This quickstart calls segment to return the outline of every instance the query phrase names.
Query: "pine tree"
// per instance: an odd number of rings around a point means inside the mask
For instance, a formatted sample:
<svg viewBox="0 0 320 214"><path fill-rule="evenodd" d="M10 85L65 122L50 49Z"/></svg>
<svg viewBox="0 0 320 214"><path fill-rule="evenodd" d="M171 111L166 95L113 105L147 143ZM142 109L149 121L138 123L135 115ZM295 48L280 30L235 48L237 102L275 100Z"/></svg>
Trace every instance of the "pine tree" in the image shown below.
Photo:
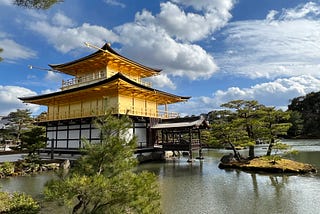
<svg viewBox="0 0 320 214"><path fill-rule="evenodd" d="M36 126L29 130L22 133L21 138L21 148L23 149L27 149L28 153L29 153L28 156L30 156L35 155L35 154L37 150L45 147L46 145L47 138L45 135L46 131L45 131L44 127Z"/></svg>
<svg viewBox="0 0 320 214"><path fill-rule="evenodd" d="M266 155L270 156L273 147L277 142L278 137L286 135L291 123L288 122L290 117L290 112L284 112L281 110L277 110L273 107L267 107L254 100L250 101L240 100L235 100L221 105L234 111L221 111L215 122L214 120L212 125L213 135L219 141L227 142L233 148L236 158L239 159L235 150L235 146L239 145L244 146L249 146L249 158L254 158L254 146L257 140L261 140L269 144L268 150Z"/></svg>
<svg viewBox="0 0 320 214"><path fill-rule="evenodd" d="M128 130L132 124L129 118L125 116L118 118L108 113L105 117L97 119L96 124L99 128L101 132L101 143L92 144L85 141L83 155L78 162L76 167L71 170L70 174L60 180L51 181L46 185L45 192L48 199L55 200L59 200L73 207L73 213L160 213L160 196L156 176L149 172L134 172L137 162L134 156L134 150L136 146L136 139L128 134Z"/></svg>
<svg viewBox="0 0 320 214"><path fill-rule="evenodd" d="M16 109L18 110L14 112L10 112L8 116L7 117L9 121L8 128L10 131L15 137L17 142L20 142L20 137L22 133L23 132L29 129L32 125L33 119L31 116L31 111L28 109L23 109L25 110Z"/></svg>

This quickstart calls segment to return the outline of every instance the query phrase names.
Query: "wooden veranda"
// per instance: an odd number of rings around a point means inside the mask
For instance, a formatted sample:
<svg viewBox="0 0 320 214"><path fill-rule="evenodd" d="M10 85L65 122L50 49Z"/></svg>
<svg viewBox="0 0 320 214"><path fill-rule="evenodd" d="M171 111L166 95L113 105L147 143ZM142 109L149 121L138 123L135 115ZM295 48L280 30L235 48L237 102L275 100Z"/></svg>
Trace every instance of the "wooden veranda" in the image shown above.
<svg viewBox="0 0 320 214"><path fill-rule="evenodd" d="M210 127L203 117L187 117L185 118L179 118L162 120L161 122L151 127L155 134L155 144L153 145L160 147L164 151L171 151L175 152L176 151L180 152L181 151L186 151L189 153L189 157L188 161L192 161L193 157L193 151L198 150L199 152L199 158L202 158L202 149L201 134L201 130Z"/></svg>

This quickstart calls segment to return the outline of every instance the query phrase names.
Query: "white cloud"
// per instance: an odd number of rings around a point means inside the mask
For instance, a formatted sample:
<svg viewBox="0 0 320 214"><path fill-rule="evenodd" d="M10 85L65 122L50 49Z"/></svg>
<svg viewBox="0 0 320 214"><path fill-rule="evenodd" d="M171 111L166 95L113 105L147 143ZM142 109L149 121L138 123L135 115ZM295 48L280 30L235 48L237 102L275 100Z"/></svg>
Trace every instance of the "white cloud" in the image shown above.
<svg viewBox="0 0 320 214"><path fill-rule="evenodd" d="M85 47L83 42L89 42L101 46L104 44L106 39L108 39L108 42L115 42L118 40L118 36L110 30L100 26L92 25L88 23L84 23L80 26L76 26L72 27L74 25L71 19L62 14L58 13L52 18L51 22L47 21L35 21L28 24L29 28L47 38L48 42L52 44L59 51L63 53L71 52Z"/></svg>
<svg viewBox="0 0 320 214"><path fill-rule="evenodd" d="M149 11L145 10L137 13L134 22L122 25L115 28L119 35L120 41L123 45L121 52L142 62L148 62L149 65L162 68L167 77L174 76L186 77L191 80L206 79L211 77L218 71L218 67L212 55L198 45L189 42L198 41L206 38L218 29L225 25L231 17L230 11L233 7L234 1L229 0L225 1L186 1L174 0L173 2L160 3L160 10L159 14L153 15ZM193 7L195 12L185 12L181 6Z"/></svg>
<svg viewBox="0 0 320 214"><path fill-rule="evenodd" d="M275 10L271 10L271 12L270 10L267 16L266 15L266 20L269 21L271 21L275 19L275 17L278 13L279 12Z"/></svg>
<svg viewBox="0 0 320 214"><path fill-rule="evenodd" d="M51 71L48 71L45 77L45 79L49 81L50 82L57 82L61 83L61 82L63 79L62 75L59 73Z"/></svg>
<svg viewBox="0 0 320 214"><path fill-rule="evenodd" d="M215 11L220 16L227 16L227 18L229 18L228 16L230 16L229 11L232 9L233 5L237 2L234 0L223 0L225 1L217 0L200 0L202 1L196 0L172 0L172 2L173 2L187 6L190 6L199 11Z"/></svg>
<svg viewBox="0 0 320 214"><path fill-rule="evenodd" d="M37 54L36 52L22 45L15 42L14 40L6 38L1 38L1 35L0 37L0 47L4 50L0 54L1 57L8 62L13 62L22 59L26 59L35 58Z"/></svg>
<svg viewBox="0 0 320 214"><path fill-rule="evenodd" d="M57 13L53 16L52 21L54 25L68 27L73 27L74 25L73 20L70 19L70 18L59 12L60 13Z"/></svg>
<svg viewBox="0 0 320 214"><path fill-rule="evenodd" d="M124 45L122 50L125 54L142 62L147 62L151 65L156 67L165 68L164 73L174 76L185 76L192 80L210 78L218 69L218 68L214 61L213 57L209 54L200 46L186 43L178 43L167 34L163 29L153 25L142 26L138 24L133 23L131 24L127 24L118 29L121 36L121 41ZM141 52L137 52L137 50L142 50Z"/></svg>
<svg viewBox="0 0 320 214"><path fill-rule="evenodd" d="M0 111L0 115L6 116L7 115L11 112L15 111L18 109L29 109L34 113L38 111L39 110L39 106L32 104L26 104L22 103L22 101L18 99L18 96L21 97L33 96L37 94L36 93L26 88L21 87L17 86L4 86L0 85L0 107L1 105Z"/></svg>
<svg viewBox="0 0 320 214"><path fill-rule="evenodd" d="M314 3L307 3L296 8L283 10L281 13L277 11L271 11L267 16L266 20L251 20L234 22L229 24L223 32L226 37L225 41L226 49L224 53L216 54L216 59L222 70L233 75L240 75L252 78L272 78L297 76L307 74L319 77L319 72L320 64L319 60L320 56L320 24L317 18L313 18L319 15L319 10L320 6Z"/></svg>
<svg viewBox="0 0 320 214"><path fill-rule="evenodd" d="M123 45L121 52L124 54L141 62L146 62L150 65L157 67L164 68L163 73L169 76L174 76L187 77L192 80L210 78L218 69L213 57L198 45L180 41L180 39L189 39L180 37L179 29L178 28L189 20L193 19L194 28L190 28L186 27L181 35L192 35L196 26L199 29L206 28L207 23L200 23L203 18L200 14L191 14L187 15L176 6L171 3L162 3L161 11L158 16L153 16L150 12L145 10L136 14L135 21L131 23L127 23L116 28L116 30L119 34L120 41ZM173 26L170 26L169 20L164 21L164 17L169 13L174 14L176 20L182 20L183 23L176 23L177 32L173 32ZM192 38L203 38L206 33L198 37L196 32Z"/></svg>
<svg viewBox="0 0 320 214"><path fill-rule="evenodd" d="M197 1L173 0L176 4L169 2L163 3L159 6L161 6L161 11L157 17L158 21L162 28L166 29L169 34L180 39L190 41L198 41L202 39L206 38L215 31L219 29L225 25L229 20L232 16L230 12L234 5L234 1L230 0L218 1L211 0ZM178 4L181 5L190 6L197 10L198 13L190 12L186 12L179 8Z"/></svg>
<svg viewBox="0 0 320 214"><path fill-rule="evenodd" d="M0 0L0 5L8 5L6 6L11 5L12 5L12 0Z"/></svg>
<svg viewBox="0 0 320 214"><path fill-rule="evenodd" d="M157 20L161 27L165 29L168 34L180 40L191 41L197 41L205 38L216 30L225 25L232 16L229 12L226 17L220 17L217 13L211 12L207 12L203 14L191 13L192 12L187 13L180 8L177 5L170 2L166 2L161 4L161 12L157 16Z"/></svg>
<svg viewBox="0 0 320 214"><path fill-rule="evenodd" d="M233 100L237 99L250 100L257 100L261 103L268 106L275 106L279 107L282 106L286 106L289 104L289 100L295 97L301 96L311 92L320 90L320 80L311 76L304 75L302 76L292 77L287 79L285 78L276 80L272 82L268 82L255 85L249 88L244 88L232 87L225 91L220 90L216 91L213 95L215 102L221 104Z"/></svg>
<svg viewBox="0 0 320 214"><path fill-rule="evenodd" d="M201 113L206 113L215 109L219 109L221 104L234 100L242 99L243 100L257 100L258 102L267 106L274 106L278 108L286 109L291 99L301 96L305 95L308 93L320 90L320 79L315 78L311 76L305 75L295 77L278 79L274 81L257 84L249 88L230 87L226 90L218 90L213 93L211 97L202 96L200 97L193 97L186 103L173 105L171 110L174 111L197 115Z"/></svg>
<svg viewBox="0 0 320 214"><path fill-rule="evenodd" d="M282 14L280 17L280 19L284 20L288 20L305 18L318 16L320 13L320 8L318 4L314 2L307 2L309 3L298 5L297 7L288 9L284 9L282 12Z"/></svg>
<svg viewBox="0 0 320 214"><path fill-rule="evenodd" d="M176 89L176 86L175 85L171 80L166 74L159 74L161 75L154 76L149 78L149 79L152 83L152 86L156 88L159 88L168 87L172 89Z"/></svg>
<svg viewBox="0 0 320 214"><path fill-rule="evenodd" d="M189 42L199 41L205 39L218 29L224 26L231 17L230 12L234 4L233 0L220 1L216 0L204 1L185 1L176 0L160 4L160 13L153 15L148 11L144 10L136 14L134 22L128 23L113 28L118 34L109 29L99 26L86 23L78 26L68 17L61 13L56 13L52 18L48 17L43 17L27 23L27 27L43 36L60 52L65 53L79 51L79 49L84 48L83 43L88 42L100 46L107 42L118 42L122 44L121 53L146 65L163 68L163 73L166 81L159 83L158 85L168 84L167 87L175 88L169 76L175 76L186 77L192 80L205 79L212 77L213 74L218 71L218 67L212 55L200 46ZM123 5L118 1L110 0L106 0L106 4L112 4L118 6ZM188 10L188 6L194 8L194 10Z"/></svg>
<svg viewBox="0 0 320 214"><path fill-rule="evenodd" d="M105 3L109 5L116 6L120 6L118 7L124 8L127 6L119 1L115 0L104 0Z"/></svg>
<svg viewBox="0 0 320 214"><path fill-rule="evenodd" d="M41 91L41 94L48 94L60 91L58 90L44 89L46 90Z"/></svg>

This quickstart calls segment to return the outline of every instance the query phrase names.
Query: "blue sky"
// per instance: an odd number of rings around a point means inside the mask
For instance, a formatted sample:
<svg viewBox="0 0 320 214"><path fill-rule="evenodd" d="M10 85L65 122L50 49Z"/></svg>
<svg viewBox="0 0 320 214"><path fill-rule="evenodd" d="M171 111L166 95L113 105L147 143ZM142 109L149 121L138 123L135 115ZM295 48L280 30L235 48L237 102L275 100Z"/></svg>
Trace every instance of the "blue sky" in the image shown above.
<svg viewBox="0 0 320 214"><path fill-rule="evenodd" d="M96 51L85 46L84 41L100 47L107 42L122 55L148 66L164 69L160 75L150 80L157 89L184 96L193 97L187 102L170 106L168 110L190 115L204 113L218 108L221 104L235 99L256 100L265 105L285 109L292 98L320 90L320 1L277 0L172 0L168 1L142 0L93 0L87 1L67 0L45 11L41 11L19 8L11 4L11 0L0 0L0 45L4 50L0 55L4 59L0 64L0 117L18 109L29 108L35 115L44 109L38 106L22 104L16 97L35 95L57 91L61 86L62 79L70 79L70 76L36 69L29 69L28 64L37 67L48 68L48 64L65 63Z"/></svg>

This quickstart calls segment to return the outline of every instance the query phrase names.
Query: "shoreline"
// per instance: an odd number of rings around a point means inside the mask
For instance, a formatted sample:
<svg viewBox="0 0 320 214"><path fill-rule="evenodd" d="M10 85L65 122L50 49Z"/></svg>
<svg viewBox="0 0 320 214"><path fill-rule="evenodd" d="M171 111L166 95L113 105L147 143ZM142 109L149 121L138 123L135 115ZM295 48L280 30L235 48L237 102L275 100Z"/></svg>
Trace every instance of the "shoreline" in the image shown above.
<svg viewBox="0 0 320 214"><path fill-rule="evenodd" d="M47 171L52 171L60 169L64 165L64 161L55 159L51 160L52 159L48 160L42 160L38 162L31 163L24 160L19 160L12 162L1 162L0 165L0 179L13 177L20 176L27 176L36 174Z"/></svg>

